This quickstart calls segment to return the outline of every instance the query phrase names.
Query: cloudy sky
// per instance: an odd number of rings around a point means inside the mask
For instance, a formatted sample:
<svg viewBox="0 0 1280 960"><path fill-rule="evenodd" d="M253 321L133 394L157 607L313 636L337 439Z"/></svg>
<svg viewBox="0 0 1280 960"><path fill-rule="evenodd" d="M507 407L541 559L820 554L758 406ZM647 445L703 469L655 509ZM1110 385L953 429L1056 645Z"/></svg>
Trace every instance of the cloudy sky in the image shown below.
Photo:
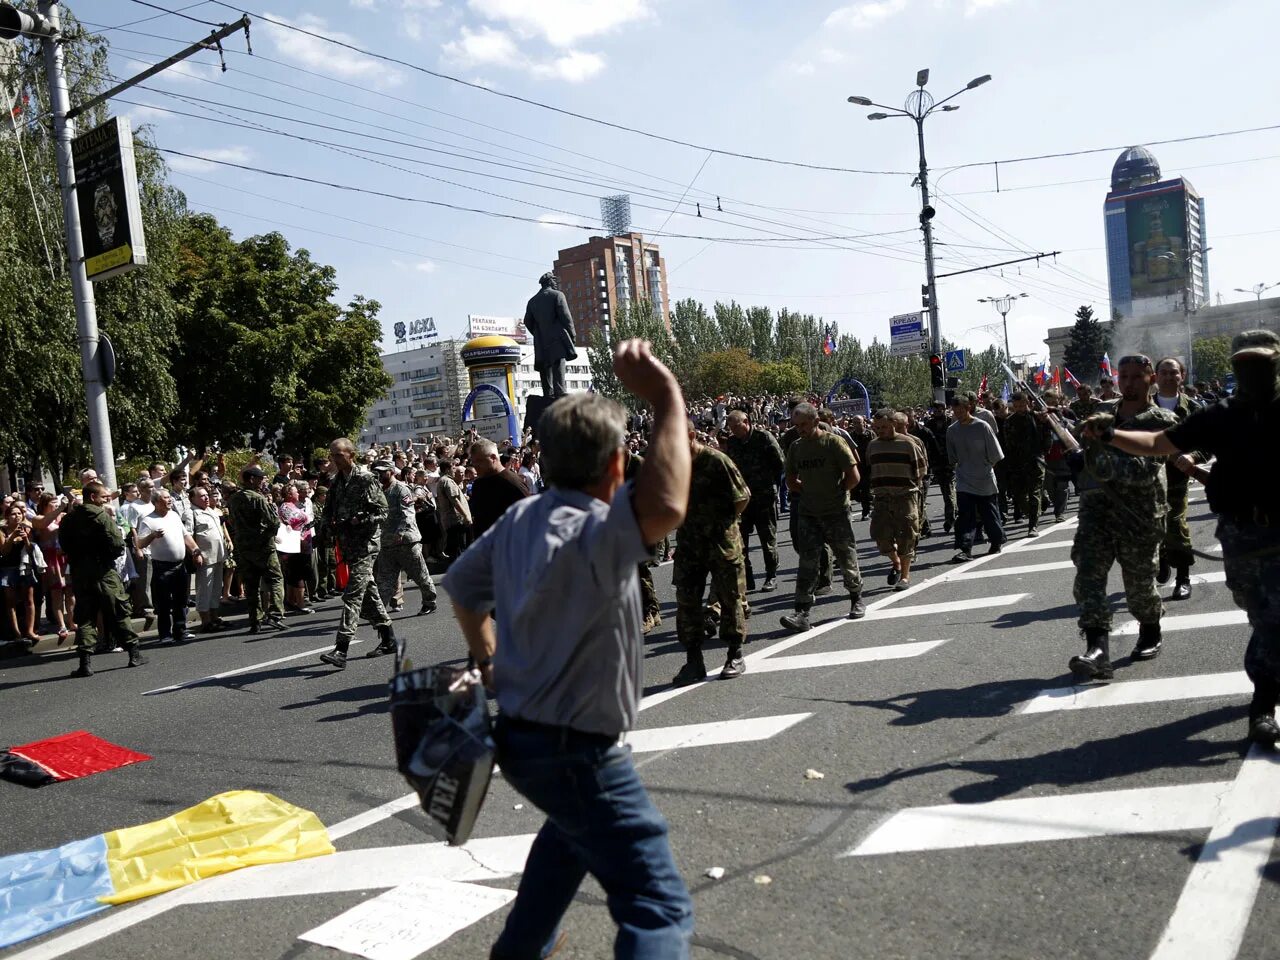
<svg viewBox="0 0 1280 960"><path fill-rule="evenodd" d="M123 97L117 109L150 126L158 145L192 155L168 158L192 207L214 213L240 237L274 228L337 269L344 298L359 293L381 301L387 333L395 322L432 315L445 335L464 334L467 314L516 315L559 250L598 232L600 195L630 193L635 228L657 238L666 259L672 296L812 310L859 337L887 339L889 316L918 308L922 277L914 127L900 118L874 123L845 99L853 93L898 106L923 66L932 69L929 90L941 98L988 72L994 81L955 100L961 110L932 117L926 127L942 273L1056 249L1058 258L940 281L944 333L974 350L991 346L996 312L979 297L1026 292L1010 316L1013 353L1042 355L1045 328L1067 324L1081 302L1107 313L1101 208L1114 158L1121 147L1278 124L1270 64L1280 9L1272 0L1169 0L1161 5L1095 0L872 0L847 4L814 0L253 0L247 9L405 62L397 65L260 20L252 26L253 58L239 36L226 41L226 73L209 53ZM1279 129L1152 146L1167 176L1185 175L1207 199L1211 292L1228 302L1245 298L1233 288L1280 280L1273 180L1280 155ZM97 0L73 7L112 41L112 71L124 77L201 36L209 27L129 0ZM240 6L155 0L203 21L234 20ZM1018 159L1094 149L1100 152L1050 159ZM323 182L284 179L227 163Z"/></svg>

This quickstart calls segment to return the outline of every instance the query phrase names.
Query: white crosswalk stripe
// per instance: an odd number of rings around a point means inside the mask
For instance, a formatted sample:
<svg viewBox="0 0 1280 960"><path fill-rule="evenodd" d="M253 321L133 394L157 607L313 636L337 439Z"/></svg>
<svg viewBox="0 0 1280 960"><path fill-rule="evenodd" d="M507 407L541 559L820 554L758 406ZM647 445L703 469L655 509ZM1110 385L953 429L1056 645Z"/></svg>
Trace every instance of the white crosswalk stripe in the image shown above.
<svg viewBox="0 0 1280 960"><path fill-rule="evenodd" d="M1243 671L1234 672L1140 680L1129 680L1103 685L1079 685L1047 689L1022 705L1014 712L1027 714L1195 699L1249 695L1253 686Z"/></svg>
<svg viewBox="0 0 1280 960"><path fill-rule="evenodd" d="M1162 633L1205 628L1209 628L1247 624L1248 620L1245 611L1237 609L1216 613L1164 616L1161 620ZM1128 621L1112 631L1113 635L1122 636L1136 636L1139 632L1139 625L1137 621Z"/></svg>
<svg viewBox="0 0 1280 960"><path fill-rule="evenodd" d="M786 715L740 718L732 720L635 730L627 736L627 741L634 753L656 752L677 749L758 741L768 739L809 718L813 713L796 713Z"/></svg>
<svg viewBox="0 0 1280 960"><path fill-rule="evenodd" d="M1068 569L1073 569L1075 565L1071 560L1067 560L992 569L985 568L969 573L962 574L952 578L953 582L983 579L1003 576L1024 575Z"/></svg>
<svg viewBox="0 0 1280 960"><path fill-rule="evenodd" d="M914 642L824 653L771 657L754 662L749 667L749 673L765 673L791 670L828 667L895 659L904 659L920 656L949 641L939 641Z"/></svg>

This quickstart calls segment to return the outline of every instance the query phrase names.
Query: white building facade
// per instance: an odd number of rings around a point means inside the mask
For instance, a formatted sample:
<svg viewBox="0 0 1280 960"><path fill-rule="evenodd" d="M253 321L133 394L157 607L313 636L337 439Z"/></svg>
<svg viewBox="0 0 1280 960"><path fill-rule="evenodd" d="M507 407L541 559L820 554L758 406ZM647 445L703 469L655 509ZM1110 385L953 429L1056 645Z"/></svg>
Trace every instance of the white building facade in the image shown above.
<svg viewBox="0 0 1280 960"><path fill-rule="evenodd" d="M461 406L470 382L459 353L465 342L449 338L382 355L383 368L394 381L387 392L370 410L360 437L361 446L398 442L403 446L407 440L419 441L430 434L456 436L461 432Z"/></svg>

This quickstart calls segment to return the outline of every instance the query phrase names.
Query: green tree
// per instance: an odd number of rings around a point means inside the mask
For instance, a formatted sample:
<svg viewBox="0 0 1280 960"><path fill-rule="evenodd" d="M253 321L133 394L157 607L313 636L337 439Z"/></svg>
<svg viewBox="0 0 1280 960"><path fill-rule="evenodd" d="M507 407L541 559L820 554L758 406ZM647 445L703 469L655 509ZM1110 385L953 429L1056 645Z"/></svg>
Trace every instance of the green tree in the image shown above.
<svg viewBox="0 0 1280 960"><path fill-rule="evenodd" d="M1192 343L1193 357L1192 371L1196 380L1224 379L1232 373L1231 358L1231 337L1221 336L1197 339Z"/></svg>
<svg viewBox="0 0 1280 960"><path fill-rule="evenodd" d="M592 375L593 387L597 392L616 400L633 409L637 409L641 402L623 388L613 371L612 344L626 339L639 338L649 341L656 356L673 369L677 367L677 349L672 332L668 330L660 315L654 312L651 302L647 299L633 302L619 311L607 335L602 328L593 328L588 346L588 361ZM694 301L681 301L686 305ZM688 383L687 379L681 378L683 383Z"/></svg>
<svg viewBox="0 0 1280 960"><path fill-rule="evenodd" d="M1102 356L1110 350L1112 339L1111 331L1103 327L1094 316L1091 306L1083 305L1075 313L1076 320L1071 332L1069 341L1065 349L1063 362L1082 382L1097 381Z"/></svg>
<svg viewBox="0 0 1280 960"><path fill-rule="evenodd" d="M752 394L759 389L762 367L743 348L735 347L704 354L699 358L697 386L699 393L710 396Z"/></svg>
<svg viewBox="0 0 1280 960"><path fill-rule="evenodd" d="M796 361L788 359L779 361L767 361L761 365L758 380L758 389L764 393L776 395L788 395L808 390L808 376Z"/></svg>

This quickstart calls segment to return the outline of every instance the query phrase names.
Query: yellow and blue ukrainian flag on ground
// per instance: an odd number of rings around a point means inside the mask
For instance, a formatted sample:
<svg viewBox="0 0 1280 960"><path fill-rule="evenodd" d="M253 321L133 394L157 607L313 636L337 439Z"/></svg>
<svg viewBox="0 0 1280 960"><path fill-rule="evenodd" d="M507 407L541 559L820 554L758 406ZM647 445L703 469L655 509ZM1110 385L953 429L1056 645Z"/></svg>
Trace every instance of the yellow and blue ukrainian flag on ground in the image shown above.
<svg viewBox="0 0 1280 960"><path fill-rule="evenodd" d="M253 865L282 862L332 854L335 850L318 816L267 793L231 790L164 819L79 840L52 849L0 857L0 949L34 937L119 904L165 892L210 877Z"/></svg>

